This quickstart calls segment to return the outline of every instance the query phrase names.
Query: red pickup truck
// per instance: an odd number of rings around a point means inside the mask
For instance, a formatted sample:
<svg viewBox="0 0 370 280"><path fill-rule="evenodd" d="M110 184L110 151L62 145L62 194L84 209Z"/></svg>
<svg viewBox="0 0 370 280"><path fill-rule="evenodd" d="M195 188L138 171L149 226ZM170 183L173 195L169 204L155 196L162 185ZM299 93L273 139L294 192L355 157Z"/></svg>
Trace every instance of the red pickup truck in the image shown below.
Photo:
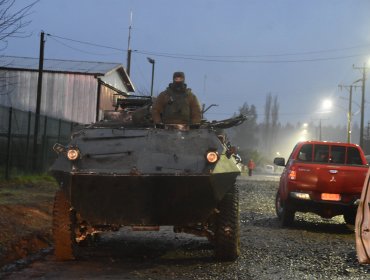
<svg viewBox="0 0 370 280"><path fill-rule="evenodd" d="M357 207L368 168L367 162L362 150L358 145L346 143L319 141L306 141L297 143L285 165L285 158L274 158L274 164L281 166L285 166L281 176L278 190L276 195L275 204L276 212L282 226L289 226L294 220L295 212L310 212L315 213L324 218L331 218L337 215L343 215L346 223L353 225L355 221Z"/></svg>

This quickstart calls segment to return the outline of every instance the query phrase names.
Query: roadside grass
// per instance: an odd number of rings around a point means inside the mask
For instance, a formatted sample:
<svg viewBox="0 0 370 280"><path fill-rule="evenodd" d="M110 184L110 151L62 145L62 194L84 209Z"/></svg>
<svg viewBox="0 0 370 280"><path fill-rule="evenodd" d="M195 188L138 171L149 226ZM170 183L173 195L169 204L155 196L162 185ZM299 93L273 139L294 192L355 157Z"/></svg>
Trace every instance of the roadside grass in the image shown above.
<svg viewBox="0 0 370 280"><path fill-rule="evenodd" d="M57 183L54 178L47 174L40 175L22 175L8 180L0 179L0 186L0 267L22 258L52 245L52 213L54 194L58 187Z"/></svg>
<svg viewBox="0 0 370 280"><path fill-rule="evenodd" d="M57 184L54 178L47 174L40 175L29 175L16 177L9 180L0 180L0 205L18 204L25 205L33 205L38 203L43 202L51 201L57 188Z"/></svg>

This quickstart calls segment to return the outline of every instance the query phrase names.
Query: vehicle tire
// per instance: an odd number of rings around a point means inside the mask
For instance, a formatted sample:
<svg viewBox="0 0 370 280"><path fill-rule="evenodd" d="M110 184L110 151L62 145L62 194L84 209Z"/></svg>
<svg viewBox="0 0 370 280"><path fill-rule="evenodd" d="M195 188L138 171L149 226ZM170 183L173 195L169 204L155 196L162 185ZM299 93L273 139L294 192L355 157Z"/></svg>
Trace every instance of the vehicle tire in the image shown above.
<svg viewBox="0 0 370 280"><path fill-rule="evenodd" d="M218 208L219 212L216 221L216 229L214 242L215 246L215 256L218 260L225 261L232 261L238 258L240 251L240 242L239 199L239 192L237 186L234 185L226 194L220 203Z"/></svg>
<svg viewBox="0 0 370 280"><path fill-rule="evenodd" d="M53 214L53 227L54 249L54 253L56 260L61 261L67 260L71 260L75 259L74 251L76 243L75 239L74 228L74 221L72 212L70 210L70 205L64 193L60 190L56 192L54 203Z"/></svg>
<svg viewBox="0 0 370 280"><path fill-rule="evenodd" d="M346 223L346 224L351 225L355 225L356 213L358 212L355 210L349 210L343 214L344 219Z"/></svg>
<svg viewBox="0 0 370 280"><path fill-rule="evenodd" d="M280 224L282 227L286 226L290 226L294 221L295 211L291 209L288 209L285 204L285 201L281 200L281 197L279 191L278 191L276 195L275 201L275 205L276 213L280 222Z"/></svg>

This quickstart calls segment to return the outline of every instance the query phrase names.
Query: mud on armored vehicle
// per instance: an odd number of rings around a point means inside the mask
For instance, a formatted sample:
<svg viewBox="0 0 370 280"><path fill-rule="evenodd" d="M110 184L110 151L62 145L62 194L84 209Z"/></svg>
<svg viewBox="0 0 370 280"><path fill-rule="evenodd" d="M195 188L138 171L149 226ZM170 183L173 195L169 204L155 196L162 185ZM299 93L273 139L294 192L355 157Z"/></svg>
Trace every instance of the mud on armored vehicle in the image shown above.
<svg viewBox="0 0 370 280"><path fill-rule="evenodd" d="M148 115L151 99L129 97L119 101L120 111L110 113L107 119L75 130L68 145L55 144L54 149L59 155L50 170L59 183L59 189L56 193L53 214L53 233L55 241L55 255L58 260L76 259L78 244L96 232L108 229L117 229L123 226L130 226L134 229L147 230L159 229L159 226L173 226L175 232L184 232L207 237L214 246L215 255L218 260L235 260L239 254L239 206L238 189L235 184L236 178L240 173L238 165L239 158L220 132L224 128L236 125L244 121L244 116L217 122L204 122L196 127L180 125L167 125L155 128Z"/></svg>

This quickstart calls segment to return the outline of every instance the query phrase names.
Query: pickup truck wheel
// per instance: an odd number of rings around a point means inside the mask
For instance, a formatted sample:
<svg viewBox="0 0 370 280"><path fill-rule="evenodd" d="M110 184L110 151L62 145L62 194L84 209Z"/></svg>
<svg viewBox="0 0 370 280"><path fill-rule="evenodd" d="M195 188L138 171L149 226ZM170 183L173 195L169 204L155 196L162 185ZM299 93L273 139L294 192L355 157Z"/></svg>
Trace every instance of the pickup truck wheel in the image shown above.
<svg viewBox="0 0 370 280"><path fill-rule="evenodd" d="M287 208L284 201L281 199L280 194L281 193L277 192L275 201L275 205L276 213L280 222L280 225L283 226L288 226L292 224L294 220L295 212L294 210L288 209Z"/></svg>
<svg viewBox="0 0 370 280"><path fill-rule="evenodd" d="M356 211L354 210L350 210L348 211L343 214L345 222L347 223L345 224L351 225L355 225L356 213Z"/></svg>
<svg viewBox="0 0 370 280"><path fill-rule="evenodd" d="M74 224L73 213L70 209L70 205L64 193L60 190L56 192L54 203L53 214L53 227L54 249L54 253L56 260L60 261L71 260L75 259L74 252L75 246L76 244L74 230Z"/></svg>
<svg viewBox="0 0 370 280"><path fill-rule="evenodd" d="M232 261L238 258L240 251L240 233L239 210L239 193L238 188L234 185L230 190L224 197L220 203L218 208L219 212L216 221L216 229L214 242L215 246L215 257L222 261Z"/></svg>

